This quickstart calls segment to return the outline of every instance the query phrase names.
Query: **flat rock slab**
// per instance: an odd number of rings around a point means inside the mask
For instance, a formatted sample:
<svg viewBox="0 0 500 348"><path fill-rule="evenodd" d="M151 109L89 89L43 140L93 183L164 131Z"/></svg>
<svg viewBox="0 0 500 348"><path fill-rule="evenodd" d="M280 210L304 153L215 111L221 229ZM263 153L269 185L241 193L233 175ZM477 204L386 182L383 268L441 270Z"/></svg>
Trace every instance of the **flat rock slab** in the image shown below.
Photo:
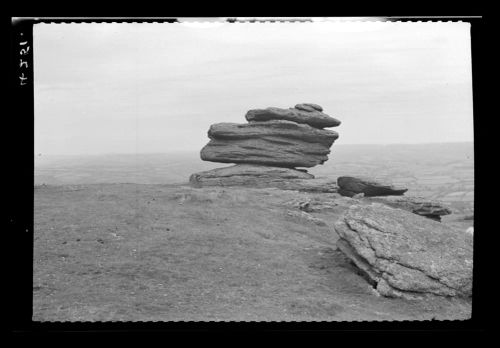
<svg viewBox="0 0 500 348"><path fill-rule="evenodd" d="M466 233L461 233L445 225L400 209L394 209L383 204L373 203L365 206L353 205L339 218L334 227L339 236L338 247L366 276L381 295L395 297L417 298L427 294L443 296L455 296L466 297L471 296L472 290L473 249L472 236Z"/></svg>
<svg viewBox="0 0 500 348"><path fill-rule="evenodd" d="M298 104L295 108L283 109L281 108L271 107L264 109L254 109L248 111L245 117L249 122L259 121L280 120L286 120L309 125L316 128L335 127L341 125L340 121L324 113L318 109L322 109L319 105L313 104Z"/></svg>
<svg viewBox="0 0 500 348"><path fill-rule="evenodd" d="M208 132L209 139L230 140L261 139L264 137L277 137L289 139L294 139L314 144L319 144L329 148L339 136L337 132L330 130L318 129L308 125L284 120L272 120L264 122L255 122L243 124L233 123L219 123L211 125Z"/></svg>
<svg viewBox="0 0 500 348"><path fill-rule="evenodd" d="M403 195L408 189L404 188L396 187L391 184L378 181L376 181L370 178L346 176L342 176L337 178L337 183L339 187L339 193L344 196L351 197L357 194L363 193L365 197L381 196L396 195Z"/></svg>
<svg viewBox="0 0 500 348"><path fill-rule="evenodd" d="M284 181L276 185L276 187L285 190L295 190L300 192L323 193L337 193L338 187L335 180L333 180L326 178L316 178L312 179L299 179Z"/></svg>
<svg viewBox="0 0 500 348"><path fill-rule="evenodd" d="M336 192L337 188L335 181L324 179L314 179L314 176L304 171L287 168L242 164L192 174L189 180L192 187L200 187L219 186L223 187L232 186L237 186L258 188L273 187L285 190L295 190L305 192L324 192L329 193Z"/></svg>
<svg viewBox="0 0 500 348"><path fill-rule="evenodd" d="M257 122L246 124L224 123L215 124L210 127L208 134L211 140L201 151L201 160L225 163L239 163L285 167L291 168L296 167L312 167L328 160L329 148L338 137L338 133L328 130L320 130L304 124L300 124L290 121L277 120L265 122Z"/></svg>
<svg viewBox="0 0 500 348"><path fill-rule="evenodd" d="M438 221L440 221L440 217L451 214L451 210L443 205L441 202L429 200L421 197L403 196L384 196L380 197L369 197L364 199L370 202L376 202L388 205L388 206L401 209Z"/></svg>
<svg viewBox="0 0 500 348"><path fill-rule="evenodd" d="M300 103L302 104L298 104L293 108L300 110L312 112L310 111L323 111L323 109L320 105L311 103Z"/></svg>

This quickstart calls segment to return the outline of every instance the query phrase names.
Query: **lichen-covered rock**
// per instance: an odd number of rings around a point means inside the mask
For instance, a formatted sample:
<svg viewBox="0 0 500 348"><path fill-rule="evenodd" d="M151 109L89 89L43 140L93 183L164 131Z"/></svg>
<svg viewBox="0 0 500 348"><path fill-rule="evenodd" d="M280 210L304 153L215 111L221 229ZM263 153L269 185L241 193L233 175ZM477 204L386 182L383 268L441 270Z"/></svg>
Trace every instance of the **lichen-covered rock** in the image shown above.
<svg viewBox="0 0 500 348"><path fill-rule="evenodd" d="M339 187L339 192L342 196L352 197L358 194L363 193L365 197L381 196L396 195L402 195L408 190L405 188L396 187L391 184L373 180L373 179L361 177L342 176L337 178L337 183Z"/></svg>
<svg viewBox="0 0 500 348"><path fill-rule="evenodd" d="M316 128L335 127L341 125L340 121L322 112L322 108L318 105L314 104L298 104L295 108L283 109L281 108L271 107L264 109L254 109L248 111L245 117L250 122L258 121L281 120L286 120L309 125Z"/></svg>
<svg viewBox="0 0 500 348"><path fill-rule="evenodd" d="M400 209L395 209L379 203L373 203L369 205L352 205L335 224L335 230L340 237L337 246L367 277L379 293L385 296L414 298L426 294L471 297L472 288L473 248L471 235L459 232L445 225Z"/></svg>
<svg viewBox="0 0 500 348"><path fill-rule="evenodd" d="M391 207L402 209L440 222L442 216L451 214L451 210L443 205L441 202L425 199L420 197L408 196L383 196L379 197L370 197L365 199L371 202L377 202L385 204Z"/></svg>
<svg viewBox="0 0 500 348"><path fill-rule="evenodd" d="M276 120L265 122L256 122L247 124L221 123L212 125L208 133L211 140L201 151L201 160L226 163L240 163L275 166L292 168L297 167L312 167L325 162L328 158L330 147L338 137L338 133L328 130L317 129L310 126L289 121Z"/></svg>

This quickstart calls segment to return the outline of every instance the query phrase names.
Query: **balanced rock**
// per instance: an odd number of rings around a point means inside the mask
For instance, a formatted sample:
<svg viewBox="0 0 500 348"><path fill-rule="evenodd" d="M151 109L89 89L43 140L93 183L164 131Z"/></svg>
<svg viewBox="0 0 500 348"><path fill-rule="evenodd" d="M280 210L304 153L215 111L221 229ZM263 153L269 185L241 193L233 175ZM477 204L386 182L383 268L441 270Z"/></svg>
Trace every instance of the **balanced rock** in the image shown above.
<svg viewBox="0 0 500 348"><path fill-rule="evenodd" d="M281 120L286 120L309 125L316 128L333 127L339 126L342 122L322 112L322 108L318 105L314 104L299 104L294 108L286 109L271 107L264 109L257 109L249 110L245 116L248 122L258 121Z"/></svg>
<svg viewBox="0 0 500 348"><path fill-rule="evenodd" d="M323 179L314 179L314 176L308 173L304 170L298 170L286 168L245 164L239 164L228 167L215 169L198 173L192 174L189 180L192 187L223 186L238 186L256 188L260 188L273 187L286 190L294 190L306 192L325 192L329 193L336 192L337 189L336 182Z"/></svg>
<svg viewBox="0 0 500 348"><path fill-rule="evenodd" d="M338 133L333 131L314 128L306 124L301 124L284 120L275 120L266 122L255 122L246 124L224 123L215 124L210 127L208 135L211 140L201 151L201 160L226 163L242 163L293 168L294 167L312 167L328 160L329 148L338 137Z"/></svg>
<svg viewBox="0 0 500 348"><path fill-rule="evenodd" d="M418 298L426 294L469 297L472 292L473 247L471 235L460 233L448 226L400 209L395 209L379 203L374 203L364 206L352 205L335 224L334 228L340 238L337 243L338 248L358 267L381 295L392 297Z"/></svg>
<svg viewBox="0 0 500 348"><path fill-rule="evenodd" d="M315 179L303 169L295 169L302 167L312 167L327 161L331 146L339 136L337 132L323 129L340 125L339 121L323 113L322 106L310 103L303 103L289 109L272 108L251 110L246 114L247 124L227 123L212 124L208 132L209 142L201 149L200 156L202 160L207 161L237 164L230 167L211 170L191 175L190 182L194 187L213 186L233 186L274 187L287 190L336 193L338 189L336 182L329 179Z"/></svg>
<svg viewBox="0 0 500 348"><path fill-rule="evenodd" d="M339 187L339 193L344 196L351 197L355 196L356 194L363 193L365 197L381 196L396 195L403 195L407 190L406 188L402 188L394 187L393 185L372 180L373 179L366 178L347 176L342 176L337 178L337 183Z"/></svg>
<svg viewBox="0 0 500 348"><path fill-rule="evenodd" d="M451 210L445 207L439 202L425 199L420 197L402 196L383 196L381 197L370 197L366 199L370 201L382 203L394 208L398 208L438 221L440 221L442 216L451 214Z"/></svg>

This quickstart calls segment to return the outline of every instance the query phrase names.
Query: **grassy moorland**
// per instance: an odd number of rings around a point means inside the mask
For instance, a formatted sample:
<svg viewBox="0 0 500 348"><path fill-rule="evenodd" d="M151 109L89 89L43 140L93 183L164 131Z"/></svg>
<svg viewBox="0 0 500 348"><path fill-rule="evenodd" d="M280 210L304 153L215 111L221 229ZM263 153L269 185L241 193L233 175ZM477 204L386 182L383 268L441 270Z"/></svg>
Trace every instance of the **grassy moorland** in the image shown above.
<svg viewBox="0 0 500 348"><path fill-rule="evenodd" d="M341 204L327 211L312 214L313 219L302 216L296 206L296 202L316 195L273 189L211 188L195 189L181 185L135 184L89 184L83 185L35 186L33 308L34 321L179 320L397 320L462 319L470 317L471 302L463 299L433 298L417 300L390 299L378 296L334 245L338 237L331 226L346 207ZM453 222L459 229L466 226L458 220Z"/></svg>

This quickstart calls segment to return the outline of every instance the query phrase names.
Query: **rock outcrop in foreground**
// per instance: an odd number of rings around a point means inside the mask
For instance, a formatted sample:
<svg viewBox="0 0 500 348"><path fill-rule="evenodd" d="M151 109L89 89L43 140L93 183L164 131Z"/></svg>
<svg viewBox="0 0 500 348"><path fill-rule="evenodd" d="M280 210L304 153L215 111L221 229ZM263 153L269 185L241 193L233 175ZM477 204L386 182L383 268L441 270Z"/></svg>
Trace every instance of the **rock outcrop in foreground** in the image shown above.
<svg viewBox="0 0 500 348"><path fill-rule="evenodd" d="M209 186L234 186L277 187L287 189L302 189L320 192L336 192L337 186L334 181L325 181L308 184L304 182L315 178L304 169L298 170L294 168L310 168L327 161L331 146L339 136L337 132L323 129L325 127L335 127L340 125L340 121L322 112L322 107L316 104L304 103L288 109L271 108L249 110L246 115L247 124L226 123L212 124L208 132L209 143L200 151L201 160L224 163L231 163L240 165L193 174L190 179L190 183L196 187Z"/></svg>
<svg viewBox="0 0 500 348"><path fill-rule="evenodd" d="M369 201L382 203L391 207L405 210L437 221L441 221L441 216L452 214L451 210L444 206L440 202L428 200L420 197L404 196L382 196L380 197L369 197L364 199Z"/></svg>
<svg viewBox="0 0 500 348"><path fill-rule="evenodd" d="M391 184L386 183L382 183L369 178L355 177L349 176L342 176L337 178L337 183L339 187L339 193L344 196L352 197L358 194L364 194L365 197L381 196L396 195L402 195L408 190L405 188L395 187Z"/></svg>
<svg viewBox="0 0 500 348"><path fill-rule="evenodd" d="M441 221L441 216L447 215L451 214L451 210L443 206L440 202L428 200L420 197L403 196L408 189L401 187L396 187L392 184L364 177L341 176L337 178L338 189L338 193L346 197L361 199L368 202L378 202L394 208L402 209L427 218L437 221Z"/></svg>
<svg viewBox="0 0 500 348"><path fill-rule="evenodd" d="M358 267L381 295L392 297L418 298L422 295L429 294L444 296L457 296L466 297L471 296L472 288L473 245L471 235L459 232L447 226L400 209L394 209L378 203L373 203L366 206L353 205L335 224L335 230L340 237L337 243L338 248Z"/></svg>
<svg viewBox="0 0 500 348"><path fill-rule="evenodd" d="M203 321L216 319L222 321L297 321L314 322L432 320L467 320L471 318L471 298L426 296L415 302L399 298L378 298L369 284L356 273L356 269L335 245L339 236L332 231L335 221L357 200L335 194L315 194L269 188L255 189L248 187L209 187L198 189L181 185L149 184L93 184L87 185L54 185L38 186L34 193L33 300L33 321L166 321ZM80 296L75 307L75 294L95 294L107 296ZM61 268L61 256L68 256ZM77 223L82 228L67 228ZM131 301L120 301L116 299L135 299ZM419 217L436 225L441 224ZM97 260L101 266L95 271ZM57 268L59 276L53 276Z"/></svg>

